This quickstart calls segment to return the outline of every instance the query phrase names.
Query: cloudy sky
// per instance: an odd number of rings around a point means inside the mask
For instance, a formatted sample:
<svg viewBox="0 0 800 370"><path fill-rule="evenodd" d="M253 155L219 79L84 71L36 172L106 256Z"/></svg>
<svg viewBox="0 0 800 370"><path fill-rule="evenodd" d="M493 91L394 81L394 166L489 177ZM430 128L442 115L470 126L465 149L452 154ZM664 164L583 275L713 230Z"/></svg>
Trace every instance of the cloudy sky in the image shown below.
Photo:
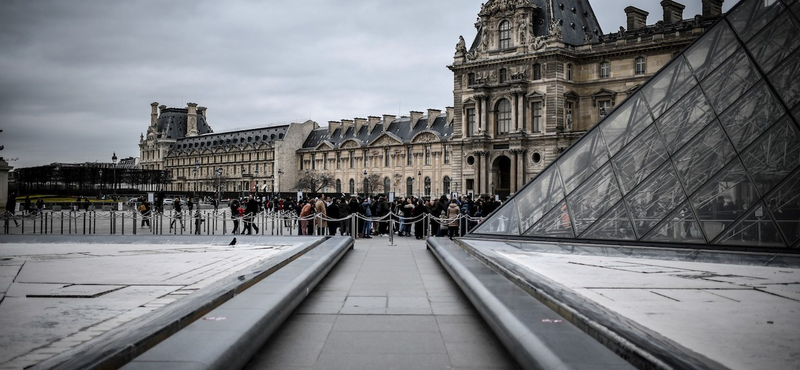
<svg viewBox="0 0 800 370"><path fill-rule="evenodd" d="M208 121L217 132L311 119L325 126L327 121L386 114L407 115L410 110L442 109L452 105L453 76L446 66L453 62L454 47L460 34L470 43L475 35L474 22L483 0L306 0L302 1L246 0L221 1L201 0L140 0L118 1L90 0L2 0L0 4L0 124L0 144L6 147L0 154L16 167L27 167L57 162L109 162L114 151L119 158L138 156L138 140L149 124L150 105L153 101L172 107L184 107L188 101L208 107ZM625 24L624 8L632 4L650 12L648 23L654 23L663 17L659 0L593 0L593 8L606 34ZM686 4L684 18L700 13L700 0L678 0ZM726 0L726 11L735 2Z"/></svg>

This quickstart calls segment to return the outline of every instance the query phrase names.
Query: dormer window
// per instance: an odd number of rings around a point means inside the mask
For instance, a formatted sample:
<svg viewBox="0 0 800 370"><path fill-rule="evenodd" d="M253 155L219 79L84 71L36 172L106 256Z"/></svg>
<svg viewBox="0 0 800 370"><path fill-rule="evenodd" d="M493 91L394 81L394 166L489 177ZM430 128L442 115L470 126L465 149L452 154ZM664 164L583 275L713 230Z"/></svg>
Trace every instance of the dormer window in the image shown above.
<svg viewBox="0 0 800 370"><path fill-rule="evenodd" d="M499 26L499 46L500 50L510 48L511 44L510 45L511 39L511 26L510 22L506 21L502 21Z"/></svg>

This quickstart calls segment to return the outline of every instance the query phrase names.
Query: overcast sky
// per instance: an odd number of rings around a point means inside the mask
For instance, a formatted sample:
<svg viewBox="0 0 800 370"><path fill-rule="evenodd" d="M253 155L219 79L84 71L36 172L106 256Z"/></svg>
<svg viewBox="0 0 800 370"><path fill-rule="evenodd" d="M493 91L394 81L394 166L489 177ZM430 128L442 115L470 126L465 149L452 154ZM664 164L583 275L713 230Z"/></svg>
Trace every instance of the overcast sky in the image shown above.
<svg viewBox="0 0 800 370"><path fill-rule="evenodd" d="M207 107L208 120L215 132L312 119L325 126L328 121L386 114L408 115L409 110L443 109L453 105L453 75L446 67L452 60L459 34L471 43L476 31L473 25L483 0L328 0L281 1L271 0L175 0L167 1L145 0L112 1L98 0L1 0L0 11L0 130L1 157L10 158L12 167L27 167L59 162L109 162L114 151L119 158L139 156L138 137L149 125L151 102L184 108L188 101ZM592 5L605 34L625 25L624 7L632 4L649 12L648 25L662 18L660 0L593 0ZM700 0L678 0L685 3L684 19L700 13ZM735 2L726 0L725 11Z"/></svg>

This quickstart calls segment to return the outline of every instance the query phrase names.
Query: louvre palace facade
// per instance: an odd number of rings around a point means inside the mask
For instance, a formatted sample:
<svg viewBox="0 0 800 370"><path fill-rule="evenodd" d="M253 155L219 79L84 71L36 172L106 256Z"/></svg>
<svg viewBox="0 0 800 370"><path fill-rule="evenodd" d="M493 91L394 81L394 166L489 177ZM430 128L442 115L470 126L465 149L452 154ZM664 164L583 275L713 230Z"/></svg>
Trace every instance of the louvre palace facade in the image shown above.
<svg viewBox="0 0 800 370"><path fill-rule="evenodd" d="M329 121L326 128L313 121L214 134L206 119L206 108L190 103L184 108L169 108L152 103L150 127L140 138L141 168L164 170L169 180L166 191L253 191L289 193L299 190L330 193L389 193L408 195L437 196L454 192L461 194L498 194L503 198L518 191L606 115L611 115L618 104L633 94L647 80L720 18L723 0L702 0L703 14L684 17L682 4L669 0L662 1L663 18L648 25L648 13L632 6L625 8L628 24L613 32L603 33L588 0L489 0L479 9L474 40L469 45L459 36L450 70L454 77L453 107L410 112L408 116L385 115Z"/></svg>

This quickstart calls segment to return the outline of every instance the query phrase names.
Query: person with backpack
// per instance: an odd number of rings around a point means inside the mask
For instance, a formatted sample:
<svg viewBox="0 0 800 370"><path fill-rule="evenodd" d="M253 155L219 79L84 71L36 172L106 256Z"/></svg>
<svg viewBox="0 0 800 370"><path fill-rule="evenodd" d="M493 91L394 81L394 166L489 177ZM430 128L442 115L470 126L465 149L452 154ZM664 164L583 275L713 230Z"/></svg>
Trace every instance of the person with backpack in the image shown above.
<svg viewBox="0 0 800 370"><path fill-rule="evenodd" d="M182 219L182 206L180 200L180 198L175 198L173 206L174 208L175 214L173 219L170 224L170 231L175 225L176 221L180 221L180 226L182 230L186 228Z"/></svg>
<svg viewBox="0 0 800 370"><path fill-rule="evenodd" d="M149 202L143 201L139 208L139 210L142 216L141 227L145 227L145 224L149 229L150 227L150 217L151 211L150 207Z"/></svg>

